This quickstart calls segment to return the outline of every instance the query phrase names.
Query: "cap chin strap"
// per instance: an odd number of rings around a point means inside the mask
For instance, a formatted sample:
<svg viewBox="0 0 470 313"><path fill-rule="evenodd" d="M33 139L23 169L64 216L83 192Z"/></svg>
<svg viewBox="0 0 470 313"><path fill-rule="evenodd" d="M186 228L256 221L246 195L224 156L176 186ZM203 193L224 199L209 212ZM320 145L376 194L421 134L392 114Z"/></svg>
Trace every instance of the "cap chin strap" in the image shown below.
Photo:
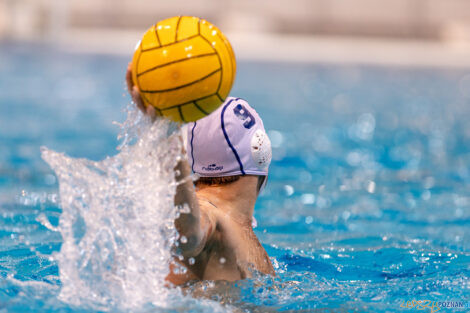
<svg viewBox="0 0 470 313"><path fill-rule="evenodd" d="M261 186L258 192L258 195L260 195L263 191L264 190L268 180L268 176L264 176L262 185Z"/></svg>
<svg viewBox="0 0 470 313"><path fill-rule="evenodd" d="M269 166L271 162L272 156L272 152L271 143L267 134L262 129L258 129L253 135L250 142L251 154L253 160L258 168L259 169L265 171Z"/></svg>

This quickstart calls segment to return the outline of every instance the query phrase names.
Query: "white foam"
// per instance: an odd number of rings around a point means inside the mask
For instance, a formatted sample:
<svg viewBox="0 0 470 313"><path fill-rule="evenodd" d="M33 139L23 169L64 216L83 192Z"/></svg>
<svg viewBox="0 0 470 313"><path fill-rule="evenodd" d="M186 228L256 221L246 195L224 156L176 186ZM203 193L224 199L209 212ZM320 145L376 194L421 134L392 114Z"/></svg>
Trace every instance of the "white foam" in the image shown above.
<svg viewBox="0 0 470 313"><path fill-rule="evenodd" d="M54 170L59 181L61 214L58 230L62 235L63 243L60 251L54 257L59 266L61 288L59 299L67 303L103 310L124 309L138 309L150 305L164 308L184 305L195 304L203 311L207 305L211 311L223 310L221 306L208 301L203 302L182 296L178 290L165 287L164 280L169 270L168 264L171 258L171 247L176 237L174 222L176 211L173 200L176 187L173 170L182 151L174 125L162 119L152 124L134 110L130 110L121 135L123 142L117 155L98 162L82 159L75 159L42 147L42 157Z"/></svg>

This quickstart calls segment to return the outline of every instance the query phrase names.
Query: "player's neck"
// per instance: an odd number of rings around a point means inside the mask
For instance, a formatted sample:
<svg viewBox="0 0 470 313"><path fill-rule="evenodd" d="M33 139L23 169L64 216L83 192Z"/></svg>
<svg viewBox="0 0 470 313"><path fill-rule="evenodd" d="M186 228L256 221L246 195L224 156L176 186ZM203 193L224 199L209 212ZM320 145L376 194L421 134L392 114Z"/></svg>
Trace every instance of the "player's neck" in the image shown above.
<svg viewBox="0 0 470 313"><path fill-rule="evenodd" d="M240 222L251 224L255 203L257 198L257 194L256 190L258 181L257 176L243 176L238 181L220 186L200 186L197 190L197 195L205 198L213 203L213 204L222 209L235 219Z"/></svg>

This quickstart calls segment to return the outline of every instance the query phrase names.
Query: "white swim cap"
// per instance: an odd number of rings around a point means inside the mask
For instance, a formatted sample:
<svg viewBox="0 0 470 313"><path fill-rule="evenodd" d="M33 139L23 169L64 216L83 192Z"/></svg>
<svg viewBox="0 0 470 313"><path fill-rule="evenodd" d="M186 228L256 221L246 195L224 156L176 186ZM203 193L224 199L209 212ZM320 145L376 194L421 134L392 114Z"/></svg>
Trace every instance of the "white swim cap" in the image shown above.
<svg viewBox="0 0 470 313"><path fill-rule="evenodd" d="M193 172L202 177L219 177L245 174L267 176L272 156L271 143L265 131L263 123L256 111L244 100L238 98L228 97L220 107L209 115L195 122L187 124L187 141L186 145L189 163Z"/></svg>

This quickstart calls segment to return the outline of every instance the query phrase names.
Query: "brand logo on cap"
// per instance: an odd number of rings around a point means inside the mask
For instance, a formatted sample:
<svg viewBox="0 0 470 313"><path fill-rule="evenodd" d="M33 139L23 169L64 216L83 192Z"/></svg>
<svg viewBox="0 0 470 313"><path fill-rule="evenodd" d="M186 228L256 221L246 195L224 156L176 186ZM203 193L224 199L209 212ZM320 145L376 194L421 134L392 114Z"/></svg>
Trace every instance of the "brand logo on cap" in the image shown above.
<svg viewBox="0 0 470 313"><path fill-rule="evenodd" d="M215 164L210 164L206 167L202 166L202 170L207 171L221 171L223 168L223 166L218 166Z"/></svg>

